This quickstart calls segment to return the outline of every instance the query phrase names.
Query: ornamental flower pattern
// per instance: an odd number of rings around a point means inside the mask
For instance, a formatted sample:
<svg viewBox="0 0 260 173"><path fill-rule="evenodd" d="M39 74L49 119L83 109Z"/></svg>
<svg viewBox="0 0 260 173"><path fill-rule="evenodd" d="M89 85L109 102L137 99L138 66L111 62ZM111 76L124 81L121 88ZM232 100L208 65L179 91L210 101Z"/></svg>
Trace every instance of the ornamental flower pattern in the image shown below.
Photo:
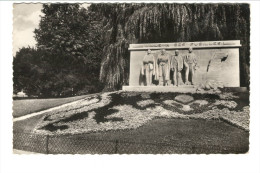
<svg viewBox="0 0 260 173"><path fill-rule="evenodd" d="M176 93L172 94L152 93L141 93L116 92L112 93L106 93L82 100L77 104L68 106L55 111L44 114L43 118L37 125L34 130L37 133L53 135L54 134L71 134L108 131L111 130L120 130L135 129L143 125L156 118L180 118L187 119L191 118L198 119L219 119L239 127L245 130L249 131L249 106L244 104L239 103L239 98L233 98L233 100L222 100L219 95L192 95L194 100L186 104L175 101L173 98L180 94ZM242 106L241 110L238 108Z"/></svg>

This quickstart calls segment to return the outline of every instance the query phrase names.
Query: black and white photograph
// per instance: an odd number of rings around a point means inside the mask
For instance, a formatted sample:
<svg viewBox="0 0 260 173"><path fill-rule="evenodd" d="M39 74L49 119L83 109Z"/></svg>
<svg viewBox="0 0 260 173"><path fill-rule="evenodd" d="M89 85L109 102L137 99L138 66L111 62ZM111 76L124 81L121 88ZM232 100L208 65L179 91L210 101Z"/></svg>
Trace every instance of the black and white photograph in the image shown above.
<svg viewBox="0 0 260 173"><path fill-rule="evenodd" d="M160 154L245 154L249 153L250 115L250 5L246 3L81 3L13 3L13 154Z"/></svg>
<svg viewBox="0 0 260 173"><path fill-rule="evenodd" d="M260 2L246 1L189 0L169 1L138 0L126 1L111 0L107 1L80 1L72 0L50 1L16 0L8 1L0 0L0 173L87 173L140 173L225 173L258 173L260 157L260 77L260 41Z"/></svg>

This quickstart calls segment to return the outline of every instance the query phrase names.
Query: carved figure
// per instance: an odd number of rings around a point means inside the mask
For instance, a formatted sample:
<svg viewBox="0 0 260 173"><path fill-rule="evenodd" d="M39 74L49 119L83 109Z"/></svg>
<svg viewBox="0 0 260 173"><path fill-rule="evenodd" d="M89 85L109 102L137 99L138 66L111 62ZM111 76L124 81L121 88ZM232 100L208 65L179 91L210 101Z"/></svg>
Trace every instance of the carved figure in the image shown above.
<svg viewBox="0 0 260 173"><path fill-rule="evenodd" d="M152 85L152 76L155 72L155 67L156 61L155 63L155 58L152 54L151 50L150 49L146 52L148 53L144 56L142 70L142 74L145 75L146 81L146 85L148 86Z"/></svg>
<svg viewBox="0 0 260 173"><path fill-rule="evenodd" d="M195 54L194 55L192 47L189 48L189 52L184 58L185 74L185 84L189 84L193 85L194 83L193 79L194 77L195 72L198 67L197 64L197 58ZM190 82L189 79L189 74L190 76Z"/></svg>
<svg viewBox="0 0 260 173"><path fill-rule="evenodd" d="M175 52L175 55L171 57L171 61L170 65L171 69L173 72L173 85L176 86L182 85L183 83L181 75L181 71L183 70L183 59L181 55L179 55L179 51L177 49Z"/></svg>
<svg viewBox="0 0 260 173"><path fill-rule="evenodd" d="M158 80L159 80L159 85L168 85L169 78L170 74L170 58L169 54L166 53L165 49L162 49L156 60L156 72L155 79Z"/></svg>

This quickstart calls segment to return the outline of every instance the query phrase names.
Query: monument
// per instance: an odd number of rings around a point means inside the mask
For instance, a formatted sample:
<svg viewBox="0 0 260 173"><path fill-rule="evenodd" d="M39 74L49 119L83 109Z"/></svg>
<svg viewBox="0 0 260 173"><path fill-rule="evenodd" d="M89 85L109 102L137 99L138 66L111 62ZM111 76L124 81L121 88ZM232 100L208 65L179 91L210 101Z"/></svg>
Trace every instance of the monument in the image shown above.
<svg viewBox="0 0 260 173"><path fill-rule="evenodd" d="M134 44L130 44L129 50L130 52L130 65L129 86L123 86L123 90L132 91L162 91L176 91L189 90L193 91L195 87L200 85L208 81L213 81L217 83L221 83L224 87L240 87L239 55L240 41L238 40L233 40L229 41L215 41L193 42L163 43Z"/></svg>

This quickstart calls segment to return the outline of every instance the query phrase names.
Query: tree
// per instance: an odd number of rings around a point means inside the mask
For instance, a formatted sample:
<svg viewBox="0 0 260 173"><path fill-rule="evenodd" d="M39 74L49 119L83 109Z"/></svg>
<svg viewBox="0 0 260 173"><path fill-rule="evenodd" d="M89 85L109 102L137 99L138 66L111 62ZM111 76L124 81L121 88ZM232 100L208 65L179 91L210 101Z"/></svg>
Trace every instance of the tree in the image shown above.
<svg viewBox="0 0 260 173"><path fill-rule="evenodd" d="M52 82L49 87L44 90L48 91L49 90L58 94L72 89L76 92L85 88L83 87L89 88L89 85L99 85L99 74L102 55L103 43L101 38L102 36L102 27L100 27L99 18L77 4L44 4L42 11L44 15L41 19L38 29L35 30L35 36L37 43L37 49L49 52L48 62L51 66L51 70L53 75L48 79Z"/></svg>
<svg viewBox="0 0 260 173"><path fill-rule="evenodd" d="M50 68L48 64L45 60L45 59L48 55L44 51L36 50L35 48L27 47L28 48L23 47L23 48L19 50L14 58L13 65L13 69L14 93L16 93L19 91L23 90L29 95L40 95L41 93L42 88L44 88L47 83L50 74L48 73Z"/></svg>
<svg viewBox="0 0 260 173"><path fill-rule="evenodd" d="M102 35L102 27L98 16L81 7L77 4L44 4L42 11L45 15L41 17L39 28L35 30L35 37L37 42L36 49L32 48L24 48L19 51L14 59L14 82L15 90L25 89L28 94L35 94L48 97L81 93L81 94L98 91L102 89L102 85L99 81L99 74L103 48Z"/></svg>
<svg viewBox="0 0 260 173"><path fill-rule="evenodd" d="M92 4L90 9L98 13L103 16L103 24L107 37L105 41L106 45L104 49L104 54L101 66L100 76L100 80L106 83L108 88L119 88L123 85L128 85L129 65L129 54L127 50L129 44L134 43L139 43L176 42L203 41L226 40L240 40L243 46L240 51L240 59L241 65L240 70L241 86L249 86L249 33L250 31L249 4Z"/></svg>
<svg viewBox="0 0 260 173"><path fill-rule="evenodd" d="M81 63L89 66L87 67L95 69L99 64L100 56L94 56L90 57L89 54L97 49L102 50L102 45L99 41L101 36L101 30L97 23L96 23L86 9L80 8L78 4L44 4L42 12L46 15L41 18L39 29L35 29L35 36L37 43L37 47L46 49L51 52L56 58L53 59L53 63L60 64L63 59L65 65L77 65ZM100 50L96 50L97 54Z"/></svg>

